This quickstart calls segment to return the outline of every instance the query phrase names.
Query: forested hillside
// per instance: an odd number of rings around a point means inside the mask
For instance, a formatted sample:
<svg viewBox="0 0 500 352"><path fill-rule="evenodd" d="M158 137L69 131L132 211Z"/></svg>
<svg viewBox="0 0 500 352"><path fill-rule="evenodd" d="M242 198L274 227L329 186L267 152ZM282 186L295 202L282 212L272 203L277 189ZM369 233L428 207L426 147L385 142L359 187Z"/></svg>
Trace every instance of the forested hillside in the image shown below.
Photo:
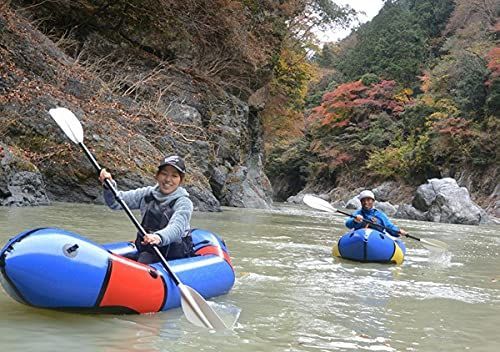
<svg viewBox="0 0 500 352"><path fill-rule="evenodd" d="M311 62L319 73L302 100L306 112L302 119L295 119L294 129L285 131L277 124L274 129L268 128L268 160L266 170L272 181L278 198L284 199L306 187L317 190L329 190L340 186L350 188L373 186L383 181L394 180L401 184L416 186L433 177L453 177L469 189L484 206L493 205L498 196L500 73L499 22L500 2L496 0L396 0L386 2L379 14L370 22L361 26L348 37L339 43L327 43Z"/></svg>
<svg viewBox="0 0 500 352"><path fill-rule="evenodd" d="M187 1L165 0L9 0L0 2L0 205L35 205L58 201L99 202L101 195L95 172L78 149L70 146L46 111L59 105L71 109L84 126L86 143L102 164L112 171L122 189L138 187L151 182L158 160L166 154L177 153L185 158L189 169L186 185L197 210L219 210L221 205L244 207L269 207L272 202L272 188L263 170L262 110L264 106L279 106L279 101L271 98L280 94L293 95L294 91L281 84L277 90L269 88L271 81L288 82L286 67L293 67L297 57L302 59L312 34L311 29L329 24L343 25L351 20L354 13L351 9L321 0L265 1L249 0L199 0ZM307 85L307 77L303 75L303 86Z"/></svg>
<svg viewBox="0 0 500 352"><path fill-rule="evenodd" d="M331 190L341 186L348 191L392 180L400 185L414 187L432 177L453 177L469 189L481 205L493 207L498 198L498 115L500 100L499 0L388 0L379 14L342 41L319 46L314 32L352 24L356 12L333 1L313 0L268 1L218 0L177 1L173 0L126 1L87 0L11 0L0 4L0 204L34 204L22 195L30 187L45 192L49 200L99 201L100 189L95 187L95 174L79 153L57 138L57 128L48 120L47 109L59 105L71 108L84 123L89 146L109 169L113 170L125 188L137 187L150 179L158 157L171 152L185 156L191 171L187 186L200 209L218 210L220 205L266 207L275 199L282 200L304 189Z"/></svg>

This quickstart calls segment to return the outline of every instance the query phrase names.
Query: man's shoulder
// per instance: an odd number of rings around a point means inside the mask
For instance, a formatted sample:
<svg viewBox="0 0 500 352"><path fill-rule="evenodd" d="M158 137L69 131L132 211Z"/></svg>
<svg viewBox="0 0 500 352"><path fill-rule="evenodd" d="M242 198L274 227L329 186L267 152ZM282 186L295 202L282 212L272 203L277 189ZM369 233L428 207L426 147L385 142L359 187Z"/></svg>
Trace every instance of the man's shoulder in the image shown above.
<svg viewBox="0 0 500 352"><path fill-rule="evenodd" d="M373 208L374 213L380 215L387 217L387 216L383 211L376 208Z"/></svg>

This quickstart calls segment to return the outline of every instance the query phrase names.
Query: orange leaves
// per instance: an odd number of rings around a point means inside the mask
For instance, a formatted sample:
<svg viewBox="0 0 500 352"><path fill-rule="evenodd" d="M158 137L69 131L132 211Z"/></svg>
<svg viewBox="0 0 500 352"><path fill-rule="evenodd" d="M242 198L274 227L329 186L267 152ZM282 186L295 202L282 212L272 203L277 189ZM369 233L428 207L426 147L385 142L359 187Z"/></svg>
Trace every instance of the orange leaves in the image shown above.
<svg viewBox="0 0 500 352"><path fill-rule="evenodd" d="M348 152L336 147L327 147L322 140L313 140L310 145L310 150L312 153L316 153L320 155L322 160L325 160L327 165L332 169L346 164L353 160L354 156Z"/></svg>
<svg viewBox="0 0 500 352"><path fill-rule="evenodd" d="M328 92L323 96L323 104L331 104L332 107L335 107L335 104L344 102L353 101L357 98L362 95L363 92L367 90L367 88L359 79L358 81L350 82L339 85L334 91Z"/></svg>
<svg viewBox="0 0 500 352"><path fill-rule="evenodd" d="M359 122L367 119L370 114L384 111L388 113L398 114L404 110L404 104L410 101L411 90L403 90L396 93L396 82L384 80L378 83L367 86L360 80L346 83L340 85L334 90L324 94L321 105L313 110L310 118L313 120L318 120L322 126L329 126L333 128L340 128L348 126L350 122Z"/></svg>
<svg viewBox="0 0 500 352"><path fill-rule="evenodd" d="M443 135L447 134L454 137L466 137L472 135L472 130L470 127L471 121L463 118L455 117L446 117L448 118L441 119L433 122L432 126L435 131Z"/></svg>
<svg viewBox="0 0 500 352"><path fill-rule="evenodd" d="M488 61L487 68L492 72L491 77L493 78L500 77L500 47L496 46L498 47L495 47L489 51L486 57Z"/></svg>

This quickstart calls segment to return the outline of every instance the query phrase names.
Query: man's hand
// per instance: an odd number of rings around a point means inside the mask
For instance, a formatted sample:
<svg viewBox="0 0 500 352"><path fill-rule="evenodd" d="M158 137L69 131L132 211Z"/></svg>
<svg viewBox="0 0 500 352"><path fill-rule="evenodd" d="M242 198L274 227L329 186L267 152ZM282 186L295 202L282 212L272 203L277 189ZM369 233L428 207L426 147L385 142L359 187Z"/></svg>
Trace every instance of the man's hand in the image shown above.
<svg viewBox="0 0 500 352"><path fill-rule="evenodd" d="M147 245L145 244L155 245L159 245L162 241L160 236L156 234L146 234L143 238L142 242L140 243Z"/></svg>
<svg viewBox="0 0 500 352"><path fill-rule="evenodd" d="M360 215L356 215L356 217L354 219L355 222L359 223L363 222L363 217Z"/></svg>

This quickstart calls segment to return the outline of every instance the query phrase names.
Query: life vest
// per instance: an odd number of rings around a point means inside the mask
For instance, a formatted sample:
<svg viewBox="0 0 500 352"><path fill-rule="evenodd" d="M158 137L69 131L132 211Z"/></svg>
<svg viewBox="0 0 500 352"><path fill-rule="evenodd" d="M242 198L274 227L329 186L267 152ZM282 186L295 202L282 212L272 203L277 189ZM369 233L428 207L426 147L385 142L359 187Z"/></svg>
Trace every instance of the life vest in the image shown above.
<svg viewBox="0 0 500 352"><path fill-rule="evenodd" d="M151 193L144 198L146 205L146 209L142 218L141 224L145 231L150 234L166 227L175 211L173 209L176 199L165 205L160 204ZM183 258L194 256L193 244L190 232L189 231L182 236L182 241L170 243L169 245L163 246L158 246L159 250L167 260ZM138 233L135 242L137 248L139 252L147 251L148 252L155 253L151 245L145 245L141 243L142 239L141 235Z"/></svg>
<svg viewBox="0 0 500 352"><path fill-rule="evenodd" d="M373 208L367 211L366 212L363 208L359 214L364 218L374 223L372 224L366 222L362 227L371 228L383 233L386 232L393 236L397 237L401 236L397 233L394 233L387 225L377 209Z"/></svg>

